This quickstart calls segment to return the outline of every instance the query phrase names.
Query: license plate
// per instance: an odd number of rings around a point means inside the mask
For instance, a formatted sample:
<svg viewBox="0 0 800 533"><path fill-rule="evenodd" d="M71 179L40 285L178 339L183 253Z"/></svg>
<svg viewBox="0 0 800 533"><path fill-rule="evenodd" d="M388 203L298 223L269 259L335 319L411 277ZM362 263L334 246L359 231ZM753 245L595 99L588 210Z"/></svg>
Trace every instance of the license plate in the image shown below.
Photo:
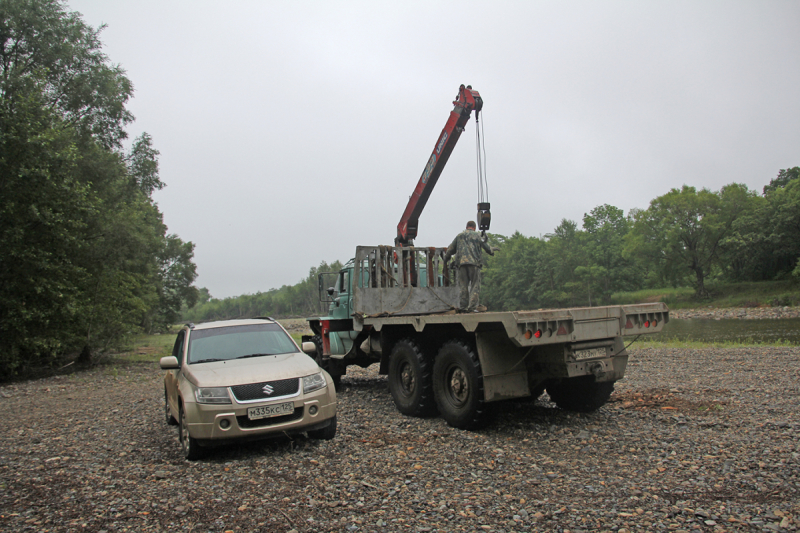
<svg viewBox="0 0 800 533"><path fill-rule="evenodd" d="M575 360L583 360L597 358L606 357L606 348L595 348L593 349L582 350L574 352Z"/></svg>
<svg viewBox="0 0 800 533"><path fill-rule="evenodd" d="M254 420L291 414L294 412L294 402L288 402L280 404L248 408L247 414L250 420Z"/></svg>

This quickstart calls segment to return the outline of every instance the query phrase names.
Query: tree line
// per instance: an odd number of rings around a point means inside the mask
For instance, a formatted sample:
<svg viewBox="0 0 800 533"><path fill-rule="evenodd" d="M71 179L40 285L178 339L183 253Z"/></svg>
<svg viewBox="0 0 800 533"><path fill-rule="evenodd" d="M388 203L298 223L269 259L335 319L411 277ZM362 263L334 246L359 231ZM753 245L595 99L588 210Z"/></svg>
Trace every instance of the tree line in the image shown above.
<svg viewBox="0 0 800 533"><path fill-rule="evenodd" d="M582 227L566 218L551 234L538 238L516 233L510 237L492 236L501 249L484 270L484 303L491 309L504 310L609 304L613 293L665 287L693 287L698 302L709 297L708 284L713 281L731 282L800 279L800 166L781 170L760 193L735 182L714 191L684 185L652 200L647 209L633 209L626 217L621 209L610 205L598 206L583 216Z"/></svg>
<svg viewBox="0 0 800 533"><path fill-rule="evenodd" d="M125 107L134 90L122 67L111 64L101 48L100 31L85 24L78 13L69 12L59 0L0 0L0 251L0 374L9 375L31 367L52 366L77 355L80 361L91 362L93 355L114 346L132 332L161 330L179 320L182 306L196 301L194 245L168 233L152 194L165 186L158 174L158 152L147 132L136 138L125 152L126 126L135 119Z"/></svg>
<svg viewBox="0 0 800 533"><path fill-rule="evenodd" d="M323 287L321 292L319 285L319 273L337 273L344 266L338 260L329 264L323 261L319 266L310 268L308 276L295 285L286 285L263 292L219 299L214 299L206 288L200 288L200 298L196 306L184 310L184 320L193 322L262 316L279 317L303 317L317 315L326 311L328 304L321 301L321 296L328 287Z"/></svg>
<svg viewBox="0 0 800 533"><path fill-rule="evenodd" d="M651 201L648 209L632 209L626 217L622 209L607 204L596 207L584 215L581 225L565 218L553 232L541 237L530 237L517 232L510 236L489 234L490 243L501 248L493 257L485 257L481 301L491 310L508 310L608 305L614 293L666 287L693 287L698 301L709 297L708 283L800 279L800 166L781 170L760 193L735 182L716 191L688 186L672 190ZM315 315L326 312L327 306L320 301L317 277L320 272L337 271L342 265L338 262L310 269L309 276L296 285L260 293L217 300L210 298L184 314L186 319L197 321L262 315L278 317Z"/></svg>

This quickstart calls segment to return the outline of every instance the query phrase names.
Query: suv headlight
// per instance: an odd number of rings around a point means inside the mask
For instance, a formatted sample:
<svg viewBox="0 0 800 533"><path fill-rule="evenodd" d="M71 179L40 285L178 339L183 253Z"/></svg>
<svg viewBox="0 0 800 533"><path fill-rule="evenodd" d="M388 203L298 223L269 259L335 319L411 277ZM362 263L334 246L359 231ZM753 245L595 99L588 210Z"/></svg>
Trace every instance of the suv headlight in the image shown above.
<svg viewBox="0 0 800 533"><path fill-rule="evenodd" d="M312 375L303 377L303 390L304 394L320 389L326 386L326 381L324 376L320 372Z"/></svg>
<svg viewBox="0 0 800 533"><path fill-rule="evenodd" d="M206 404L230 404L231 400L227 388L223 387L200 387L195 390L195 395L197 403Z"/></svg>

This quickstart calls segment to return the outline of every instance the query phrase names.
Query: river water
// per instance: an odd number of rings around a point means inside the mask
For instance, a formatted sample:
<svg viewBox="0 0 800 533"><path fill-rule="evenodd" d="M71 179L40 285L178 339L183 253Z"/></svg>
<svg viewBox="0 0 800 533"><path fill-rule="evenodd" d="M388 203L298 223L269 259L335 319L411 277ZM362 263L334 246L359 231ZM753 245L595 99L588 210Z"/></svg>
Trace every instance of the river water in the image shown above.
<svg viewBox="0 0 800 533"><path fill-rule="evenodd" d="M785 341L795 345L800 345L800 318L780 319L678 319L671 318L661 333L650 336L653 340L662 339L674 339L710 342L722 342L726 341L756 343Z"/></svg>

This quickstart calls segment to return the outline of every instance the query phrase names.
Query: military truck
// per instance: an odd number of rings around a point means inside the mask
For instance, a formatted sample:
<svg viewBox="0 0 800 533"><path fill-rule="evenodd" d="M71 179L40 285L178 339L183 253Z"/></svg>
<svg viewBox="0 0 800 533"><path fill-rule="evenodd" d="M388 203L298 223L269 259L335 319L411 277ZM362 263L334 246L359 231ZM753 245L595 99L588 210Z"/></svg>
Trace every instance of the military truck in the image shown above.
<svg viewBox="0 0 800 533"><path fill-rule="evenodd" d="M538 398L545 390L560 408L578 411L593 411L607 402L616 381L624 376L628 355L622 337L658 332L669 319L668 308L662 303L618 306L501 312L461 313L455 270L445 264L445 248L414 247L420 215L461 133L474 110L477 123L484 99L470 86L461 85L448 119L435 144L398 225L394 246L358 246L354 257L337 273L320 274L320 295L329 303L328 316L307 318L314 335L303 337L304 345L338 384L350 365L368 366L378 362L380 374L388 374L389 389L397 409L406 415L423 416L439 413L453 427L468 429L479 427L488 420L493 403L521 397ZM481 186L476 220L484 236L491 222L490 205ZM479 184L486 180L481 169L481 137L478 133Z"/></svg>
<svg viewBox="0 0 800 533"><path fill-rule="evenodd" d="M465 429L479 428L489 419L492 403L522 397L538 398L545 390L559 408L583 412L594 411L606 403L617 381L624 376L628 358L624 338L660 332L669 319L668 307L663 303L517 311L465 313L459 311L459 290L443 260L447 249L385 246L358 246L354 257L336 275L332 286L322 291L329 302L329 315L307 319L315 335L302 339L316 344L313 354L338 384L350 364L365 367L379 362L379 374L388 374L389 389L397 409L406 415L426 416L438 413L452 426ZM328 284L332 274L320 274L320 288Z"/></svg>

